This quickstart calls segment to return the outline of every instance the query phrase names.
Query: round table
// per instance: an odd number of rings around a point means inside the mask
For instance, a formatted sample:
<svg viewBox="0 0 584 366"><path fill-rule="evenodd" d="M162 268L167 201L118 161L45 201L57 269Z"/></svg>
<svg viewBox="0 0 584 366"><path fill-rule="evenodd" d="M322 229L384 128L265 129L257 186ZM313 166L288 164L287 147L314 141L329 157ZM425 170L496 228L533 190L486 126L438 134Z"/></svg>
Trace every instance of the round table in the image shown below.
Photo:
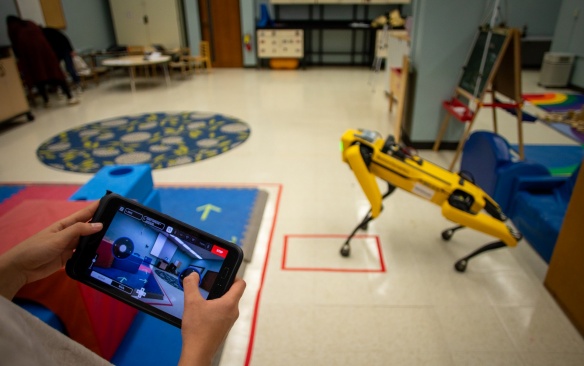
<svg viewBox="0 0 584 366"><path fill-rule="evenodd" d="M102 62L102 66L115 67L128 67L130 73L131 91L135 92L135 67L140 66L145 66L161 64L163 68L167 85L170 85L170 79L168 69L168 64L171 59L171 56L164 55L147 58L143 55L132 55L130 56L125 56L107 59Z"/></svg>

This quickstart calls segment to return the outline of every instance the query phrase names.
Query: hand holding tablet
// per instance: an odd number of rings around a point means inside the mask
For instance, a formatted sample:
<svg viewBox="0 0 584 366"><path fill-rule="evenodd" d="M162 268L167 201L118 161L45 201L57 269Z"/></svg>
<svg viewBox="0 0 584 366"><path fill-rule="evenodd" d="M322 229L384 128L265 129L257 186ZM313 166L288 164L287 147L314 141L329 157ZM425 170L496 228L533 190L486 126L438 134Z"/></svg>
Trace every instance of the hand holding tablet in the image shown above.
<svg viewBox="0 0 584 366"><path fill-rule="evenodd" d="M191 276L198 277L198 286L199 296L206 301L219 298L228 291L232 284L243 258L242 250L238 246L115 194L108 194L102 198L92 221L103 223L103 229L93 235L82 237L76 250L66 266L67 274L73 278L178 327L181 325L185 308L185 281L192 282Z"/></svg>

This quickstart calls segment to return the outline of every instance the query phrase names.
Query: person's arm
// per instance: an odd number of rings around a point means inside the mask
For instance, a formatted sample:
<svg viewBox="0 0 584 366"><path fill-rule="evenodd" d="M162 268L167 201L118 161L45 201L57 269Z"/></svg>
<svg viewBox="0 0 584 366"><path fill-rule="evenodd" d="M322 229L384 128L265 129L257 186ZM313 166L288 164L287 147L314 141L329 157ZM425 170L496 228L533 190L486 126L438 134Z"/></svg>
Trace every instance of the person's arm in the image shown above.
<svg viewBox="0 0 584 366"><path fill-rule="evenodd" d="M10 249L0 257L0 295L11 300L21 287L27 284L46 277L60 269L72 255L79 241L80 236L85 236L93 234L101 230L103 226L101 223L88 223L97 208L99 202L96 202L64 219L60 220Z"/></svg>
<svg viewBox="0 0 584 366"><path fill-rule="evenodd" d="M194 272L184 279L185 307L182 322L182 335L183 343L179 366L193 366L210 365L215 354L226 337L239 315L238 303L242 296L246 286L245 282L241 279L237 278L228 292L220 298L206 301L201 295L198 288L199 280L199 275Z"/></svg>
<svg viewBox="0 0 584 366"><path fill-rule="evenodd" d="M60 30L59 32L60 34L63 38L62 43L63 41L63 45L64 51L65 51L71 54L75 53L74 52L74 50L70 40L68 36L62 32Z"/></svg>

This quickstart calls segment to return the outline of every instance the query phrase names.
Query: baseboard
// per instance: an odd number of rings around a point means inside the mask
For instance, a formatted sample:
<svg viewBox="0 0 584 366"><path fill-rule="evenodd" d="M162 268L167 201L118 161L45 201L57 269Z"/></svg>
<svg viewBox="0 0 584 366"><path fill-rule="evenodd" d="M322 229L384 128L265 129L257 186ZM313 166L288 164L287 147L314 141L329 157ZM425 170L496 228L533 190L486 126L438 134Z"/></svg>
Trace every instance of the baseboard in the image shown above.
<svg viewBox="0 0 584 366"><path fill-rule="evenodd" d="M404 143L408 146L412 147L419 150L429 150L433 148L435 141L412 141L407 133L404 131L401 138ZM446 142L442 141L440 145L440 150L456 150L458 146L458 142Z"/></svg>

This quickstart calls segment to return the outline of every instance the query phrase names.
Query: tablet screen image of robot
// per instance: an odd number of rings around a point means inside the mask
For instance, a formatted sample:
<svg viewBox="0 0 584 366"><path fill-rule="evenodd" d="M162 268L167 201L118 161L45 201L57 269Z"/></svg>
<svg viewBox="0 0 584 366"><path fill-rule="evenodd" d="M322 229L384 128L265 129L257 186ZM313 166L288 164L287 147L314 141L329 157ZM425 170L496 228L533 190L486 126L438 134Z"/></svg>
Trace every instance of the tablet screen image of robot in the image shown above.
<svg viewBox="0 0 584 366"><path fill-rule="evenodd" d="M182 318L184 307L184 299L183 278L194 272L198 272L200 277L199 290L203 298L207 298L227 255L228 251L211 242L207 242L186 232L181 231L130 208L120 206L97 248L96 254L88 271L89 276L118 290L125 295L141 301L178 318Z"/></svg>

